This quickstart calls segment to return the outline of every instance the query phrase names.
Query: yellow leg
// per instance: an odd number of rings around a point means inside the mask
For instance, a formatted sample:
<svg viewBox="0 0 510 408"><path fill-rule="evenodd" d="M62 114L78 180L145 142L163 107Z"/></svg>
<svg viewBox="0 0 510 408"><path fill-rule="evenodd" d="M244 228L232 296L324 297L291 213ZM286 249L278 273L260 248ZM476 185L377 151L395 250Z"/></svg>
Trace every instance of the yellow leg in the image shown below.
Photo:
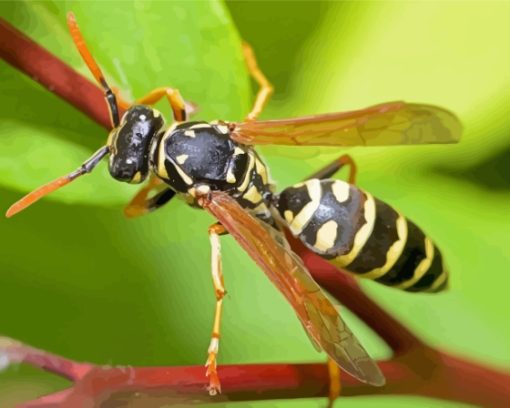
<svg viewBox="0 0 510 408"><path fill-rule="evenodd" d="M220 240L219 236L227 232L221 224L214 224L208 229L211 247L211 265L213 282L216 299L216 304L213 328L211 337L211 341L208 350L208 358L206 364L207 369L206 374L209 378L209 384L208 388L210 396L221 392L221 386L217 371L217 363L216 359L219 351L220 326L221 322L222 303L225 293L222 270Z"/></svg>
<svg viewBox="0 0 510 408"><path fill-rule="evenodd" d="M175 121L181 122L186 120L186 105L180 93L177 89L173 89L168 87L163 87L155 89L145 96L137 100L135 104L143 104L152 105L158 102L162 98L166 96L172 108Z"/></svg>
<svg viewBox="0 0 510 408"><path fill-rule="evenodd" d="M255 102L251 111L248 115L245 120L250 121L256 120L259 115L263 110L274 90L272 85L263 73L258 66L253 50L249 44L243 41L243 47L244 57L249 71L257 83L259 84L260 88L257 94Z"/></svg>
<svg viewBox="0 0 510 408"><path fill-rule="evenodd" d="M328 401L328 408L333 408L334 403L336 399L340 396L341 392L341 386L340 369L336 362L332 359L328 359L328 370L330 379Z"/></svg>

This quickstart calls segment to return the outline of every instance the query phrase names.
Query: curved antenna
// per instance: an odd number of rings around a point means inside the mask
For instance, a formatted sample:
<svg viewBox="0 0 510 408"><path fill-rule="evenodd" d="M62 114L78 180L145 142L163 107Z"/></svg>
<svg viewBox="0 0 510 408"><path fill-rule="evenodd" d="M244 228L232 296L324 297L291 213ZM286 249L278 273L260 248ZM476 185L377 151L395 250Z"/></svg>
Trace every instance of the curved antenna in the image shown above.
<svg viewBox="0 0 510 408"><path fill-rule="evenodd" d="M107 83L101 70L89 50L81 33L75 17L74 13L70 12L67 15L67 22L71 36L81 56L96 80L103 88L109 109L110 117L112 123L112 127L117 127L120 123L118 106L115 94L113 92Z"/></svg>
<svg viewBox="0 0 510 408"><path fill-rule="evenodd" d="M37 201L46 195L68 184L77 178L85 174L90 173L103 157L109 153L109 146L104 146L96 152L76 170L64 176L58 178L42 186L31 192L15 203L7 210L6 215L9 218Z"/></svg>

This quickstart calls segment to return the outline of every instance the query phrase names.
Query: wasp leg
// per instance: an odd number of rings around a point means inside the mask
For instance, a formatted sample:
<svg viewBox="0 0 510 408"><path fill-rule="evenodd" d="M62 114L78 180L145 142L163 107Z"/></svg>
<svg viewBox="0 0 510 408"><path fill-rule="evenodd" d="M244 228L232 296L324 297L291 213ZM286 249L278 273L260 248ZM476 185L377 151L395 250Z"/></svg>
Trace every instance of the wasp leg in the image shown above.
<svg viewBox="0 0 510 408"><path fill-rule="evenodd" d="M349 170L348 181L351 184L356 184L356 179L357 167L353 159L350 155L344 155L341 156L315 173L305 179L325 179L330 178L342 168L345 166L349 166Z"/></svg>
<svg viewBox="0 0 510 408"><path fill-rule="evenodd" d="M247 43L243 41L243 51L248 70L260 87L255 102L251 111L247 116L245 120L250 121L256 120L259 115L263 110L274 90L272 85L263 73L258 66L255 55L251 46Z"/></svg>
<svg viewBox="0 0 510 408"><path fill-rule="evenodd" d="M330 382L329 385L328 404L327 408L333 408L334 403L336 399L340 396L341 392L341 384L340 369L337 363L333 359L328 359L328 369Z"/></svg>
<svg viewBox="0 0 510 408"><path fill-rule="evenodd" d="M166 87L162 87L155 89L145 96L137 100L136 104L143 104L152 105L156 103L165 96L166 96L172 108L175 121L182 122L187 120L186 108L186 104L182 97L180 93L177 89Z"/></svg>
<svg viewBox="0 0 510 408"><path fill-rule="evenodd" d="M146 186L141 189L124 209L124 213L126 217L131 218L144 215L157 209L164 205L174 197L175 192L169 188L158 178L152 175ZM154 190L158 192L149 199L149 195Z"/></svg>
<svg viewBox="0 0 510 408"><path fill-rule="evenodd" d="M216 304L213 328L211 337L211 341L208 350L208 358L206 364L207 369L206 374L209 378L209 384L208 389L211 396L221 392L221 386L217 372L217 363L216 359L219 349L220 328L222 307L223 298L226 292L224 288L221 259L221 249L219 236L227 233L221 224L217 223L208 228L211 247L211 263L213 283L216 297Z"/></svg>
<svg viewBox="0 0 510 408"><path fill-rule="evenodd" d="M125 111L129 109L133 104L127 101L122 97L121 92L118 88L112 86L112 90L116 97L119 108ZM198 105L192 102L184 101L185 106L186 116L189 117L195 115L199 110ZM154 102L155 103L158 101Z"/></svg>

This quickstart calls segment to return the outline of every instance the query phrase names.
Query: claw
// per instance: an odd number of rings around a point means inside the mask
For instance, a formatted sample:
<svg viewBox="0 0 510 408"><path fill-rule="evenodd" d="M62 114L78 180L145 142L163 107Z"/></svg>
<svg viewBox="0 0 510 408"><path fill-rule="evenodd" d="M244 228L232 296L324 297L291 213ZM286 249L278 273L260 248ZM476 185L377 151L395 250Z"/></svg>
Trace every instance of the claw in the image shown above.
<svg viewBox="0 0 510 408"><path fill-rule="evenodd" d="M207 368L206 372L206 376L209 377L209 385L207 388L209 392L209 395L213 396L221 393L221 386L219 378L217 373L216 353L209 353L209 356L205 365Z"/></svg>
<svg viewBox="0 0 510 408"><path fill-rule="evenodd" d="M328 404L327 407L329 408L333 408L335 400L340 396L341 392L341 383L340 370L338 366L332 359L328 359L328 369L330 381L329 386Z"/></svg>

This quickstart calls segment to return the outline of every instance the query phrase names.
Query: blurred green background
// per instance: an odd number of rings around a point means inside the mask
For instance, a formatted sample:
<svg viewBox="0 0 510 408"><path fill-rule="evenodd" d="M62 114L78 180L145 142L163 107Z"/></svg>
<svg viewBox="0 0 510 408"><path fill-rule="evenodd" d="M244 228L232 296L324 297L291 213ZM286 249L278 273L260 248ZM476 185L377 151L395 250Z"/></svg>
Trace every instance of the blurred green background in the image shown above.
<svg viewBox="0 0 510 408"><path fill-rule="evenodd" d="M199 119L240 119L248 112L255 90L248 77L240 54L240 37L252 43L263 69L277 90L263 117L272 118L354 109L394 99L438 104L458 113L466 128L460 145L348 149L360 167L359 185L399 209L425 229L442 249L451 272L451 291L437 295L407 294L369 282L362 284L371 295L431 345L492 365L510 369L510 284L508 238L510 223L510 61L508 50L510 3L498 2L270 2L135 2L0 2L0 15L89 77L65 29L65 12L73 9L95 56L112 84L120 88L126 97L139 97L156 87L166 85L179 88L185 98L200 105ZM0 218L0 333L77 360L99 363L139 365L193 365L205 363L215 300L209 270L209 247L206 230L212 219L176 200L154 214L134 220L125 220L121 208L139 188L111 181L104 163L91 175L44 200L11 220ZM105 141L106 131L1 61L0 66L0 208L4 211L25 192L73 169ZM219 363L291 362L324 361L324 356L316 353L286 302L229 236L222 239L225 278L227 291ZM338 149L272 148L262 150L280 187L292 184L340 154ZM67 382L26 367L12 367L0 375L0 407L63 388ZM344 407L444 407L458 404L419 398L360 397L337 402ZM389 357L389 350L354 316L344 313L375 359ZM325 400L227 404L231 407L323 407ZM163 102L158 107L170 114Z"/></svg>

